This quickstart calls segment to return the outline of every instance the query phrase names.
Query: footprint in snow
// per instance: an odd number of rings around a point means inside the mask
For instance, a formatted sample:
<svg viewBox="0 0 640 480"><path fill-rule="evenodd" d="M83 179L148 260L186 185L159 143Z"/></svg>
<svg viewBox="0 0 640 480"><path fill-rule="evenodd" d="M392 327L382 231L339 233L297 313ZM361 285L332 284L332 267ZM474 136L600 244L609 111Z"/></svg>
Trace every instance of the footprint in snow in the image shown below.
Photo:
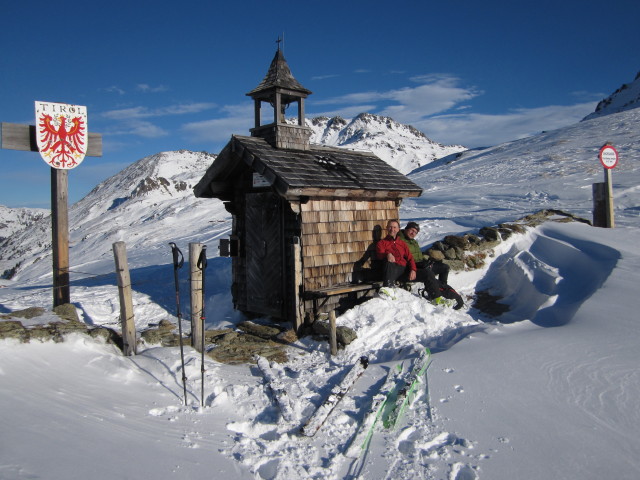
<svg viewBox="0 0 640 480"><path fill-rule="evenodd" d="M449 477L452 480L477 480L478 476L475 467L466 464L458 463L454 463L451 467L451 471Z"/></svg>

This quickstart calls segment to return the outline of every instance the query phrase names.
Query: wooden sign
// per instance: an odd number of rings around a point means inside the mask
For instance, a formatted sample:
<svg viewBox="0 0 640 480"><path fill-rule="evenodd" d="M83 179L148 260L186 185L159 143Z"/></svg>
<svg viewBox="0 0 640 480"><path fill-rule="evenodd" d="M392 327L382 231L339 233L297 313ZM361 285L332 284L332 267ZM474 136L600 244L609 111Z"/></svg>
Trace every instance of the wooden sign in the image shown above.
<svg viewBox="0 0 640 480"><path fill-rule="evenodd" d="M47 164L56 169L72 169L79 165L86 155L88 145L87 108L83 106L35 101L36 119L36 139L40 155Z"/></svg>
<svg viewBox="0 0 640 480"><path fill-rule="evenodd" d="M42 157L51 168L52 255L53 271L53 307L70 302L69 259L68 196L68 170L79 165L86 156L102 156L102 135L87 132L87 112L84 106L46 102L36 102L36 126L0 122L0 148L5 149L32 151L39 151Z"/></svg>

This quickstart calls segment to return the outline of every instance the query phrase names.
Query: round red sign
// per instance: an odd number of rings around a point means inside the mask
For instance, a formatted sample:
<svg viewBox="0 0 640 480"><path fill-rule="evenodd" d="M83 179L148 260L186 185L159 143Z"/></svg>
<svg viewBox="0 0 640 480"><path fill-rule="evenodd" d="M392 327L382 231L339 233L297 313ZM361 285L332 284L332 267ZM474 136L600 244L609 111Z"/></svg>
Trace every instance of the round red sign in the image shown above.
<svg viewBox="0 0 640 480"><path fill-rule="evenodd" d="M611 169L615 168L617 164L619 159L617 150L613 146L609 145L605 145L600 149L599 156L600 161L603 166L607 169Z"/></svg>

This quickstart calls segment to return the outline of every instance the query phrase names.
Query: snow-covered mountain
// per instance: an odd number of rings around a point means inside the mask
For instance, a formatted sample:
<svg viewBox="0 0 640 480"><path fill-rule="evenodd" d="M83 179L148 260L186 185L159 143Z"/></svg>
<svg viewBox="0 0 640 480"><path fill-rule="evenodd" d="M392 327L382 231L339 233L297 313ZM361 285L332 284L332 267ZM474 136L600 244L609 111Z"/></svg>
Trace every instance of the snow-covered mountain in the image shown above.
<svg viewBox="0 0 640 480"><path fill-rule="evenodd" d="M47 209L24 208L10 208L0 205L0 242L20 230L31 225L35 222L51 214Z"/></svg>
<svg viewBox="0 0 640 480"><path fill-rule="evenodd" d="M147 243L157 229L166 234L171 234L170 225L179 217L187 216L192 219L191 228L196 236L213 223L221 224L230 217L219 202L194 199L192 188L215 158L213 154L182 150L175 152L165 152L143 158L97 186L85 197L70 208L70 246L77 260L83 258L79 250L90 252L91 262L100 257L111 258L111 243L127 238L129 249L139 243ZM360 150L372 151L397 169L405 173L445 155L464 150L461 146L444 146L430 140L423 134L414 128L377 115L362 114L350 121L335 117L331 119L320 117L306 121L313 131L312 142ZM44 213L35 212L28 216L29 209L16 210L4 207L0 212L0 228L4 223L13 227L7 232L5 244L0 249L0 276L11 278L29 265L37 263L50 253L50 224L49 220L37 221ZM23 217L26 223L18 222Z"/></svg>
<svg viewBox="0 0 640 480"><path fill-rule="evenodd" d="M312 130L311 142L322 144L372 152L404 174L449 154L466 150L462 145L445 146L430 139L423 133L411 126L399 123L388 117L363 113L349 120L338 117L317 117L310 119L306 119L306 123Z"/></svg>
<svg viewBox="0 0 640 480"><path fill-rule="evenodd" d="M70 237L70 253L76 268L105 259L110 262L112 258L111 246L113 242L126 240L128 247L154 248L156 239L170 240L174 235L184 235L183 223L173 231L172 226L178 219L186 218L195 236L201 235L202 231L227 220L229 216L222 206L221 202L197 199L193 195L193 187L216 156L206 152L180 151L159 153L139 160L97 186L84 198L69 208ZM7 272L4 277L11 277L31 265L44 274L50 269L49 262L39 262L50 255L50 220L45 218L16 233L6 240L0 248L0 273Z"/></svg>
<svg viewBox="0 0 640 480"><path fill-rule="evenodd" d="M640 107L640 73L639 71L633 82L629 84L624 84L608 97L599 102L594 112L587 116L584 120L592 119L597 117Z"/></svg>
<svg viewBox="0 0 640 480"><path fill-rule="evenodd" d="M612 142L620 151L621 161L613 173L617 212L627 218L636 219L639 213L637 187L640 182L640 165L632 160L640 155L640 137L636 127L640 119L640 109L632 109L617 114L602 116L567 127L486 149L461 151L463 147L450 147L455 153L433 160L447 151L412 128L379 116L361 115L349 122L338 117L313 119L314 141L327 143L378 149L377 154L386 159L415 158L406 162L405 166L429 158L433 159L411 173L410 177L424 189L422 197L404 202L405 214L410 216L414 209L420 211L419 218L442 218L442 202L467 202L470 216L486 225L513 219L542 208L563 209L590 219L592 210L591 183L601 180L602 167L597 159L598 149L606 142ZM220 236L229 229L230 216L219 201L194 198L192 188L216 156L210 153L183 151L156 154L139 160L94 188L88 195L70 208L70 254L77 267L101 260L111 263L112 259L111 244L125 239L129 248L164 248L173 237L188 231L195 242ZM28 276L49 274L50 262L39 262L50 254L50 221L46 217L6 239L0 247L0 274L7 271L6 278L35 268ZM494 199L489 209L478 198ZM516 182L521 187L514 196L512 182ZM565 188L567 184L582 184L581 188ZM398 152L413 152L403 157Z"/></svg>

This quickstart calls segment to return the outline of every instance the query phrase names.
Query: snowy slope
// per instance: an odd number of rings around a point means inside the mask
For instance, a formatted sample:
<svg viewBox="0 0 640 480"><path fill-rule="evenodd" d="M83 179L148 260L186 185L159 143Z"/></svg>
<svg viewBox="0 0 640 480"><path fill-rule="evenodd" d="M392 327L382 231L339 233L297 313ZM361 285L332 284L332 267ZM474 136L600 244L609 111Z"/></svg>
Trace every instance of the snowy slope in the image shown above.
<svg viewBox="0 0 640 480"><path fill-rule="evenodd" d="M631 84L624 84L612 94L598 103L594 112L586 117L585 120L594 118L640 107L640 71Z"/></svg>
<svg viewBox="0 0 640 480"><path fill-rule="evenodd" d="M0 241L4 240L18 231L49 215L49 211L44 209L22 208L10 208L0 205Z"/></svg>
<svg viewBox="0 0 640 480"><path fill-rule="evenodd" d="M384 479L511 480L609 478L636 480L640 474L638 450L640 425L636 307L633 301L640 278L640 187L638 113L637 109L585 121L573 126L485 150L453 155L416 170L410 177L425 189L423 197L402 203L401 221L416 220L423 226L418 239L424 247L448 233L469 232L545 208L558 208L590 218L591 184L602 179L596 151L606 140L614 143L622 158L613 174L618 229L596 229L583 224L545 224L500 244L485 269L451 275L451 283L466 297L481 288L504 298L511 309L499 324L469 305L457 312L427 303L409 292L396 291L396 300L375 298L338 317L338 324L356 328L359 339L331 359L326 343L306 336L291 347L289 363L274 368L295 401L293 422L283 422L255 366L225 366L208 359L205 363L205 408L200 409L200 357L190 348L185 349L189 407L183 407L179 349L145 346L137 357L125 359L112 347L84 337L72 337L60 344L0 342L0 410L11 413L0 417L0 479L137 478ZM210 257L216 256L217 238L230 230L230 220L219 201L193 199L180 183L193 184L212 159L185 152L147 157L99 186L72 209L72 299L84 322L118 328L117 291L110 243L126 240L133 288L137 329L167 318L174 322L175 302L169 241L176 241L184 251L191 240L208 244ZM427 386L399 430L376 432L368 456L354 463L342 454L389 367L413 358L416 345L432 347L435 355ZM0 312L50 303L50 261L34 246L37 263L24 253L24 269L0 291ZM372 364L317 435L310 439L297 435L298 429L356 359L367 354ZM207 271L206 318L209 329L233 324L242 318L231 309L229 260L212 258ZM48 231L12 244L16 248L47 241ZM187 292L185 272L182 292Z"/></svg>
<svg viewBox="0 0 640 480"><path fill-rule="evenodd" d="M218 201L204 201L194 198L192 188L216 156L204 153L185 151L161 153L139 160L97 186L84 198L70 207L69 215L70 233L70 255L73 268L91 272L93 263L108 264L112 261L112 243L125 240L129 248L151 249L164 247L160 242L167 243L177 236L185 237L185 219L195 238L201 239L205 230L219 232L217 227L224 224L223 231L228 228L229 215ZM15 279L20 281L23 269L33 265L31 276L47 275L50 268L50 260L41 261L50 257L50 221L47 217L12 236L0 249L0 271L20 265Z"/></svg>
<svg viewBox="0 0 640 480"><path fill-rule="evenodd" d="M484 225L512 220L541 208L561 209L592 220L592 183L604 181L604 170L598 159L599 148L609 141L618 149L622 161L612 172L615 211L618 223L622 225L636 225L640 214L638 195L640 191L640 165L637 160L640 155L640 109L633 109L621 113L592 119L564 128L482 150L470 150L443 158L413 172L409 177L424 188L421 198L405 202L405 211L418 219L455 217L456 222L468 228L479 228Z"/></svg>

